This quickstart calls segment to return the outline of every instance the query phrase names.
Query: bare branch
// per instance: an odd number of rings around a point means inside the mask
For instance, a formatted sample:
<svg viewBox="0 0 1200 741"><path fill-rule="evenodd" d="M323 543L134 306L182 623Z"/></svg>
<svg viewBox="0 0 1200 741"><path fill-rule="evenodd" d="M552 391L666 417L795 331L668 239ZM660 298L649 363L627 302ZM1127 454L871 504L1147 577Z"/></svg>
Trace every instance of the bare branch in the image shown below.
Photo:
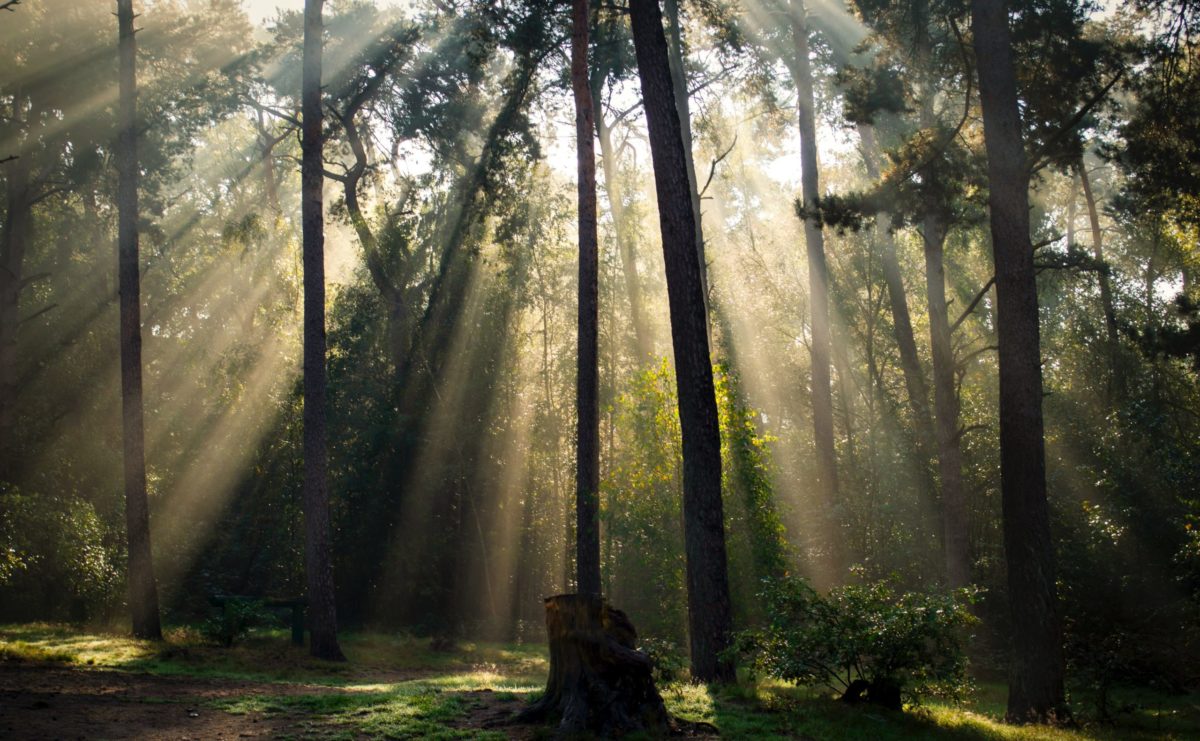
<svg viewBox="0 0 1200 741"><path fill-rule="evenodd" d="M956 321L950 327L951 334L956 330L975 309L983 298L990 290L995 282L995 276L993 275L976 295Z"/></svg>
<svg viewBox="0 0 1200 741"><path fill-rule="evenodd" d="M20 324L23 325L28 322L30 322L56 308L59 304L50 304L31 315L21 320Z"/></svg>
<svg viewBox="0 0 1200 741"><path fill-rule="evenodd" d="M0 2L0 11L6 10L11 12L15 12L15 6L20 5L23 0L8 0L4 2Z"/></svg>
<svg viewBox="0 0 1200 741"><path fill-rule="evenodd" d="M1109 92L1124 75L1124 68L1118 70L1115 76L1090 99L1059 129L1038 149L1030 159L1029 170L1031 175L1044 167L1049 161L1044 158L1047 152L1064 137L1073 131L1094 108L1106 98Z"/></svg>
<svg viewBox="0 0 1200 741"><path fill-rule="evenodd" d="M703 197L711 183L715 175L716 168L723 160L727 158L737 144L737 136L735 135L733 141L727 149L712 161L708 177L703 187L699 192L699 197Z"/></svg>
<svg viewBox="0 0 1200 741"><path fill-rule="evenodd" d="M18 155L9 155L0 159L0 165L19 159Z"/></svg>

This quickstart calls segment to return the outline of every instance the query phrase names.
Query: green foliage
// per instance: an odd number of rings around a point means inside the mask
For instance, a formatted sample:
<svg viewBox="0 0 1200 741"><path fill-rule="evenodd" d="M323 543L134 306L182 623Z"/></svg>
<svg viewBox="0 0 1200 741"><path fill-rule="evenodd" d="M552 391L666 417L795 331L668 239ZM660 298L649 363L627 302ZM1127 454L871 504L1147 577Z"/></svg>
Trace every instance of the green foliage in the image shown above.
<svg viewBox="0 0 1200 741"><path fill-rule="evenodd" d="M898 592L893 582L887 580L836 587L823 597L801 579L791 576L767 581L761 595L769 620L767 627L741 634L738 648L750 656L754 670L777 679L854 694L857 679L867 684L867 692L898 691L913 704L929 696L959 699L968 689L966 650L967 629L976 621L968 609L975 592L966 589L950 594Z"/></svg>
<svg viewBox="0 0 1200 741"><path fill-rule="evenodd" d="M247 636L252 629L279 625L281 621L277 615L267 608L262 600L227 597L225 604L218 608L216 613L202 624L201 633L207 638L227 648Z"/></svg>
<svg viewBox="0 0 1200 741"><path fill-rule="evenodd" d="M846 67L838 72L837 81L843 91L843 114L847 121L857 124L873 124L877 116L908 112L904 81L899 71L885 64L878 64L868 67Z"/></svg>
<svg viewBox="0 0 1200 741"><path fill-rule="evenodd" d="M119 563L122 555L91 504L75 497L26 494L8 485L0 484L0 606L0 617L22 617L24 612L83 620L101 616L115 605L123 585Z"/></svg>
<svg viewBox="0 0 1200 741"><path fill-rule="evenodd" d="M674 642L664 639L651 637L639 640L638 649L649 657L653 666L652 670L655 683L661 685L683 679L687 676L687 652Z"/></svg>

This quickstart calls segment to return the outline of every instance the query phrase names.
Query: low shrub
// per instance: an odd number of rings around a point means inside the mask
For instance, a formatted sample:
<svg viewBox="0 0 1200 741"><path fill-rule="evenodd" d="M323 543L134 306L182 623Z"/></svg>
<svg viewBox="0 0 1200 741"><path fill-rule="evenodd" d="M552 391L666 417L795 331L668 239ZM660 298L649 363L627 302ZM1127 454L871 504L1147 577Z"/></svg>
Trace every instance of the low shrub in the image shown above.
<svg viewBox="0 0 1200 741"><path fill-rule="evenodd" d="M761 596L768 622L765 627L740 634L735 646L749 661L751 671L802 685L825 686L839 693L842 700L868 702L899 710L905 700L913 705L930 696L959 699L969 688L965 647L969 627L976 622L968 607L976 594L972 588L948 593L899 592L891 579L839 587L822 596L801 579L786 577L767 581Z"/></svg>

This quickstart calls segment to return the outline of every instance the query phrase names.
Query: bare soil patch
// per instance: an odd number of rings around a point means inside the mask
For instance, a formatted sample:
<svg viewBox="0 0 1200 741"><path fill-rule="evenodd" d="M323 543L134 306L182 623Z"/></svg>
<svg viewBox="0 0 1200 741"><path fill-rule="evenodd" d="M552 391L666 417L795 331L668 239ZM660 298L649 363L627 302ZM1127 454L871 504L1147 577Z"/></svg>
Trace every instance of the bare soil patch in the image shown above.
<svg viewBox="0 0 1200 741"><path fill-rule="evenodd" d="M231 714L208 706L211 700L262 695L318 694L343 691L336 688L302 684L255 683L230 680L164 676L100 670L87 670L29 662L0 661L0 739L227 739L322 735L313 718L302 714Z"/></svg>

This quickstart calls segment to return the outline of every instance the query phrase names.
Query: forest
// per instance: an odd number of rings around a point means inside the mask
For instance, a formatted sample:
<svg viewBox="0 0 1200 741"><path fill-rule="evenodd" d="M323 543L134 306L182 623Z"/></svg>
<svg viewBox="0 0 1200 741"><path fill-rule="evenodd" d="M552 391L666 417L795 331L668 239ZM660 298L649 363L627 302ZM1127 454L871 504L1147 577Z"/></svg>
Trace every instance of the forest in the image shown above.
<svg viewBox="0 0 1200 741"><path fill-rule="evenodd" d="M0 2L0 730L2 738L546 738L555 737L1113 739L1200 738L1200 2L1192 0L11 0Z"/></svg>

